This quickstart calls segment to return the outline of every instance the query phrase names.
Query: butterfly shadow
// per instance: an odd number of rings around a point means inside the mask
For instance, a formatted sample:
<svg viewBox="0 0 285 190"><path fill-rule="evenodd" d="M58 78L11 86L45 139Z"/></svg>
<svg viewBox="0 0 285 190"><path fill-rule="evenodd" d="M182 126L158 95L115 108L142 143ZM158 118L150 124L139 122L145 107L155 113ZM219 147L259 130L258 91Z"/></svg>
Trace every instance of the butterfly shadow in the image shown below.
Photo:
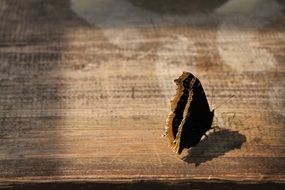
<svg viewBox="0 0 285 190"><path fill-rule="evenodd" d="M187 155L181 159L189 164L194 163L196 167L203 163L219 157L232 150L241 148L242 144L246 142L246 138L245 135L241 134L237 131L232 131L227 129L223 129L219 131L212 133L206 138L201 141L196 147L192 147L189 151L188 149L188 155Z"/></svg>

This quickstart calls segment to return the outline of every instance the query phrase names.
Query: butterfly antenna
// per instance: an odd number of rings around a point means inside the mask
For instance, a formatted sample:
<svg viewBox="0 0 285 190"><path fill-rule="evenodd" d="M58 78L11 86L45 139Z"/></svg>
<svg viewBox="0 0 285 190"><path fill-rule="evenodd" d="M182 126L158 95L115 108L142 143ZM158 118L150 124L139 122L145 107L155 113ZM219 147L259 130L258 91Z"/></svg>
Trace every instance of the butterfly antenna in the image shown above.
<svg viewBox="0 0 285 190"><path fill-rule="evenodd" d="M233 95L231 96L224 102L219 105L215 108L213 109L216 110L217 109L226 103L232 98L235 96Z"/></svg>

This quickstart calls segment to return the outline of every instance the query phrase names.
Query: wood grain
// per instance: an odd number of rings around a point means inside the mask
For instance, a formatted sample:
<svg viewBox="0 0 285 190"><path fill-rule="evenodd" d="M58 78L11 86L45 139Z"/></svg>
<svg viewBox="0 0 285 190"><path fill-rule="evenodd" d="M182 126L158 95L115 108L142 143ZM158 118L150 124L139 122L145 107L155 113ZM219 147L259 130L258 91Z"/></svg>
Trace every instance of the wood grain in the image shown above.
<svg viewBox="0 0 285 190"><path fill-rule="evenodd" d="M137 180L190 181L201 180L205 182L216 180L239 182L273 182L284 183L285 179L284 135L285 107L285 56L284 3L277 1L267 1L267 13L262 13L262 1L257 1L256 9L246 12L231 13L231 2L220 1L197 12L173 12L168 8L158 11L156 5L148 4L135 4L131 1L106 1L106 5L95 1L94 10L100 6L104 7L92 15L92 5L88 11L80 11L76 2L63 0L32 1L1 0L0 5L0 178L0 184L35 182L64 181L128 181ZM196 147L178 156L173 153L163 137L165 121L169 110L169 102L175 91L174 79L180 75L184 71L189 71L196 75L202 83L212 109L222 104L215 112L214 125L223 129L211 134ZM181 7L190 5L181 3Z"/></svg>

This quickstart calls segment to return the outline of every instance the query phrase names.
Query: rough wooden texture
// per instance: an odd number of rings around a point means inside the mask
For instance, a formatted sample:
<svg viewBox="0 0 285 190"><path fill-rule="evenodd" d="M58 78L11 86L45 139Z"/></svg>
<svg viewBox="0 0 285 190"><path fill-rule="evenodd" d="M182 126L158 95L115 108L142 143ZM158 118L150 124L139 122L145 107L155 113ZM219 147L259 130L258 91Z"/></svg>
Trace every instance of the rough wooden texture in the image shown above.
<svg viewBox="0 0 285 190"><path fill-rule="evenodd" d="M285 120L285 32L284 1L265 0L245 1L218 1L208 4L197 0L185 1L177 1L173 9L170 1L142 1L138 2L125 0L88 1L44 0L0 0L0 185L13 182L70 181L118 181L139 180L190 181L194 180L211 181L211 179L262 182L260 181L285 182L284 124ZM169 111L169 102L175 91L174 79L180 75L184 71L190 71L201 80L212 109L223 103L215 112L215 124L224 130L212 134L190 151L184 151L181 156L175 155L167 145L166 139L162 138L166 118Z"/></svg>

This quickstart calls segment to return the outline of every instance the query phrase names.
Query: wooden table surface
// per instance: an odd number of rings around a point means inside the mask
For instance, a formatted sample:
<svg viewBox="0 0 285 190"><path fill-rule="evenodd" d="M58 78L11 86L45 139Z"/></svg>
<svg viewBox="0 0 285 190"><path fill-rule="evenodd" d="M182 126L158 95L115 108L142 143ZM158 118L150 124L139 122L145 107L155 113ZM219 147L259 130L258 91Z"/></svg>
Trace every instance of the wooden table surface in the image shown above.
<svg viewBox="0 0 285 190"><path fill-rule="evenodd" d="M123 182L144 180L173 182L182 181L221 181L257 183L271 182L283 184L285 180L285 139L285 27L284 0L255 0L251 1L235 0L220 0L208 2L195 0L163 1L106 0L102 1L80 0L27 0L23 1L11 0L0 0L0 186L4 187L14 183L30 183L64 181L115 182ZM221 131L212 133L197 146L179 155L174 154L162 136L171 98L175 92L174 80L184 71L189 71L199 78L205 90L211 108L215 110L214 126L219 126Z"/></svg>

